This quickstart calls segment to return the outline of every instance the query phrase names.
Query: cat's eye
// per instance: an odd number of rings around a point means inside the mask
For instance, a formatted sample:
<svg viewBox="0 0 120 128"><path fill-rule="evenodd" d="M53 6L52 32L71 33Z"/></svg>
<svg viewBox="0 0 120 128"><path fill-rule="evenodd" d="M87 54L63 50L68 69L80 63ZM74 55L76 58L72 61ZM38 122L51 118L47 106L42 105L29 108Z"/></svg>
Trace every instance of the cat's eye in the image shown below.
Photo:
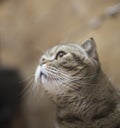
<svg viewBox="0 0 120 128"><path fill-rule="evenodd" d="M55 58L55 59L62 58L65 54L66 56L66 52L62 51L61 51L59 52L58 52Z"/></svg>

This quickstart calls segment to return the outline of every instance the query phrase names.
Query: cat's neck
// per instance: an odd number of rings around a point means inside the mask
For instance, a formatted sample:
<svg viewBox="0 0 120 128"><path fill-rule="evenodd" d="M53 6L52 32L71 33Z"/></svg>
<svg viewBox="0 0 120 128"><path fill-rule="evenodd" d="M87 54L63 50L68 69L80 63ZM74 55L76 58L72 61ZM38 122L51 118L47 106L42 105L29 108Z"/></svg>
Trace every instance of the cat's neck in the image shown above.
<svg viewBox="0 0 120 128"><path fill-rule="evenodd" d="M92 118L96 118L100 116L97 115L101 114L103 116L107 115L111 111L116 107L116 105L115 100L117 96L116 95L115 90L112 85L108 78L106 76L101 70L97 75L95 79L95 80L89 85L93 87L88 87L79 91L79 92L71 94L69 96L64 95L63 94L62 99L60 103L58 99L58 110L57 112L58 118L67 117L69 117L70 119L71 116L75 118L76 117L81 120L85 120L87 117L87 121L88 120ZM67 98L68 97L68 100Z"/></svg>
<svg viewBox="0 0 120 128"><path fill-rule="evenodd" d="M104 72L100 69L98 73L96 75L92 80L84 83L84 82L79 84L77 83L80 88L77 90L69 90L68 89L69 93L68 92L64 92L57 94L54 96L52 96L53 99L59 107L61 107L67 104L68 101L68 105L69 105L72 99L70 98L79 98L79 102L82 98L87 97L91 98L89 99L97 98L102 100L103 97L107 98L108 97L112 95L113 92L114 94L115 89L110 81ZM77 86L76 84L75 86ZM82 88L81 86L82 84Z"/></svg>

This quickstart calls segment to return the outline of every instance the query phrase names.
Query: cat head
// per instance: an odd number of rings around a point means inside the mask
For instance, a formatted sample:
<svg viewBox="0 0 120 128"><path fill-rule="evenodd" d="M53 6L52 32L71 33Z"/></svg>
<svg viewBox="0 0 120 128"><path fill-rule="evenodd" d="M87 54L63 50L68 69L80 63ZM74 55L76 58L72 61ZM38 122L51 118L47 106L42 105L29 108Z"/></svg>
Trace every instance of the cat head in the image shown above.
<svg viewBox="0 0 120 128"><path fill-rule="evenodd" d="M78 90L81 88L83 88L89 84L95 77L97 72L100 67L100 65L98 55L96 49L96 45L93 39L94 38L91 38L87 40L82 44L75 43L61 44L57 45L50 49L45 52L42 56L40 60L40 62L37 68L35 76L35 81L38 83L40 81L44 89L51 93L60 93L66 91L72 90L73 91Z"/></svg>

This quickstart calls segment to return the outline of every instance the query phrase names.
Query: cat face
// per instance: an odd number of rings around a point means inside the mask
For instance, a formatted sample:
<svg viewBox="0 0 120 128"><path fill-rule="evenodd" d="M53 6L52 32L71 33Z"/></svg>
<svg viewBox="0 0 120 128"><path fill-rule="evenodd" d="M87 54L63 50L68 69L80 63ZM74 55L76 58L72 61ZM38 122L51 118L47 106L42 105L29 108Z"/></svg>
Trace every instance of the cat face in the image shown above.
<svg viewBox="0 0 120 128"><path fill-rule="evenodd" d="M95 75L99 64L98 57L96 51L96 47L94 42L93 39L89 39L84 43L82 45L73 43L74 44L70 44L58 45L50 49L41 57L40 62L40 63L37 68L35 75L35 80L38 84L39 80L43 86L44 89L53 93L55 92L57 93L65 91L70 89L74 90L78 89L82 86L84 86L83 82L84 83L87 83L94 78L94 74Z"/></svg>

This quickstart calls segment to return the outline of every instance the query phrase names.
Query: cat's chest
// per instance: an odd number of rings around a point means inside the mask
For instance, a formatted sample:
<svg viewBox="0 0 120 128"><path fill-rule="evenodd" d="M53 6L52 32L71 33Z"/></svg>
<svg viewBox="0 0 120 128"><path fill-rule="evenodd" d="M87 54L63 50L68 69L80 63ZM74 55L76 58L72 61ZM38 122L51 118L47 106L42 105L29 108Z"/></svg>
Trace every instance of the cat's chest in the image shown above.
<svg viewBox="0 0 120 128"><path fill-rule="evenodd" d="M82 124L83 126L84 122L80 117L79 114L76 114L69 111L69 109L65 110L67 109L62 109L64 110L59 110L57 113L57 127L55 128L80 128L80 124Z"/></svg>

